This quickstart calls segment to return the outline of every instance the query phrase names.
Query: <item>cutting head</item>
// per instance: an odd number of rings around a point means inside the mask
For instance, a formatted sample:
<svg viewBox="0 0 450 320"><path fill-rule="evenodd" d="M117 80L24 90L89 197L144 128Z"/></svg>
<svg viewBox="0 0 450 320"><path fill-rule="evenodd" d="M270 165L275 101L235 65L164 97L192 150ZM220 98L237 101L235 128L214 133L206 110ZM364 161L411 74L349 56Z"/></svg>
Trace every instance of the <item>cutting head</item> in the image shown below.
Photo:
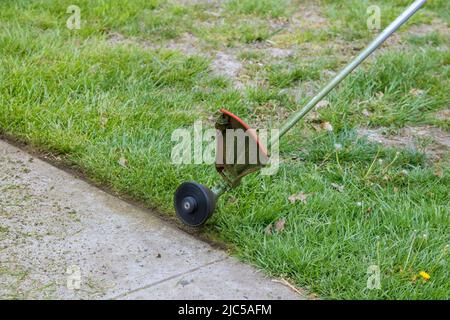
<svg viewBox="0 0 450 320"><path fill-rule="evenodd" d="M231 186L235 186L243 176L258 170L268 162L269 158L268 151L258 136L257 131L253 129L241 119L226 109L220 109L220 115L216 122L217 135L217 139L216 169Z"/></svg>

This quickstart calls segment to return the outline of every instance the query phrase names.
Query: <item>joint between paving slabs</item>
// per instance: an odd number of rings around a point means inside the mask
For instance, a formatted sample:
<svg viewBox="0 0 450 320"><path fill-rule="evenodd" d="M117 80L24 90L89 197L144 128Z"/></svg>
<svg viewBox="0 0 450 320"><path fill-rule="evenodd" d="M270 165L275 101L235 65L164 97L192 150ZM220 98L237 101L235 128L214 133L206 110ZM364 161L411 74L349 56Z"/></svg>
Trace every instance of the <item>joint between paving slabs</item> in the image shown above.
<svg viewBox="0 0 450 320"><path fill-rule="evenodd" d="M176 274L166 278L162 279L141 287L119 294L109 299L112 300L120 299L127 296L127 295L141 291L152 287L173 279L192 273L201 269L224 261L230 258L229 256L216 260L186 271L181 273Z"/></svg>

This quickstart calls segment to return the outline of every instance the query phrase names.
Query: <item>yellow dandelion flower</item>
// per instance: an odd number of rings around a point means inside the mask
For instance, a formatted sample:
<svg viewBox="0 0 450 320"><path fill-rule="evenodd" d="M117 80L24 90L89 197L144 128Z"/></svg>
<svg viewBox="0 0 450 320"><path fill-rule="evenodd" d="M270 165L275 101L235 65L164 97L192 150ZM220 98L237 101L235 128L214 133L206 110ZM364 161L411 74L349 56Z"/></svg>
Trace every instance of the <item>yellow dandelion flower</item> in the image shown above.
<svg viewBox="0 0 450 320"><path fill-rule="evenodd" d="M430 279L430 275L426 272L425 271L421 271L420 273L419 271L419 275L426 281L428 281Z"/></svg>

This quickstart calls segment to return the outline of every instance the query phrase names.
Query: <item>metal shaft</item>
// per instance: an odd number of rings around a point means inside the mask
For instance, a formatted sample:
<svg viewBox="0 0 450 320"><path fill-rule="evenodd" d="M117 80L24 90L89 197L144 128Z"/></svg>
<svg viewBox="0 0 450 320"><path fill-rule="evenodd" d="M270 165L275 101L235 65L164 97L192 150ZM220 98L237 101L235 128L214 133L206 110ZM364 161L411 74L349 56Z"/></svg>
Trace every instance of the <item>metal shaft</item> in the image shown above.
<svg viewBox="0 0 450 320"><path fill-rule="evenodd" d="M394 21L366 48L350 63L342 70L315 96L300 110L294 114L284 124L279 131L279 135L273 136L268 147L273 144L278 142L279 139L312 109L333 89L370 55L383 44L383 42L399 28L414 14L426 3L426 0L417 0L411 5Z"/></svg>

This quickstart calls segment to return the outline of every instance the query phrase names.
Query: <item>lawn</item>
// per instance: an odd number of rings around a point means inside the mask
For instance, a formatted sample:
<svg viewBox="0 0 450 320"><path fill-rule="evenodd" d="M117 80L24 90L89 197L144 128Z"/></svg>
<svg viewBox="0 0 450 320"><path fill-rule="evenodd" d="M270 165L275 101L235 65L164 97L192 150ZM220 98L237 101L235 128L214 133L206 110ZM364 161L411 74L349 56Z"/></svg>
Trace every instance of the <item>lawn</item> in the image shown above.
<svg viewBox="0 0 450 320"><path fill-rule="evenodd" d="M366 25L368 1L232 0L228 1L100 0L19 0L0 2L0 132L19 139L76 167L94 180L121 194L125 194L169 217L175 216L172 204L173 192L182 181L193 180L212 186L220 180L212 165L171 165L172 133L177 128L191 128L196 119L211 127L217 110L225 107L257 127L277 128L290 112L299 108L334 74L375 36ZM380 50L327 97L327 101L287 135L280 144L281 165L278 174L273 176L252 175L246 178L240 187L223 196L215 214L199 233L203 236L228 244L232 254L263 269L269 275L282 278L320 298L397 299L447 299L450 291L448 246L450 230L448 144L449 135L450 43L450 3L446 0L436 0L430 2ZM411 0L380 1L382 28L398 15ZM66 28L67 7L75 3L81 9L81 28L73 30ZM380 271L380 289L367 288L368 271L374 264ZM284 228L268 233L268 226L284 220ZM384 143L376 143L364 134L377 133ZM290 202L288 197L301 193L303 201ZM418 274L423 271L431 275L428 281ZM424 135L410 134L421 131Z"/></svg>

